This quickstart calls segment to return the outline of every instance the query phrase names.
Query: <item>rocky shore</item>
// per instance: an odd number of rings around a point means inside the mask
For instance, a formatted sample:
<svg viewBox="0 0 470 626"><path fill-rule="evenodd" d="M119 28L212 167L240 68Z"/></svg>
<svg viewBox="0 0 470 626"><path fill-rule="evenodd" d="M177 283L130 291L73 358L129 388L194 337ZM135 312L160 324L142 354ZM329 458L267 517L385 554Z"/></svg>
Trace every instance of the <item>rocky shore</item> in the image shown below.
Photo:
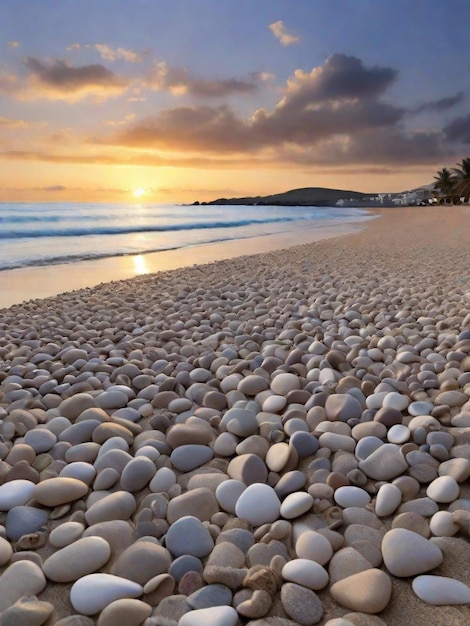
<svg viewBox="0 0 470 626"><path fill-rule="evenodd" d="M360 232L284 250L145 276L17 305L0 311L0 623L4 626L200 626L372 626L416 624L464 626L469 622L470 492L470 207L387 209Z"/></svg>

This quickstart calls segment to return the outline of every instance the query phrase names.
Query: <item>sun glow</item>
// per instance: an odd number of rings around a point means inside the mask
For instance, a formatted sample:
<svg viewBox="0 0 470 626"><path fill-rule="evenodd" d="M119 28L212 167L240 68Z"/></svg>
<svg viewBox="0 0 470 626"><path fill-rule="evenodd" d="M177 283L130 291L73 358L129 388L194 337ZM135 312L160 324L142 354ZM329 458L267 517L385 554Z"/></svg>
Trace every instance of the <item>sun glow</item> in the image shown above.
<svg viewBox="0 0 470 626"><path fill-rule="evenodd" d="M141 275L148 274L149 272L146 262L146 261L143 255L137 255L133 257L134 269L134 270L137 275Z"/></svg>
<svg viewBox="0 0 470 626"><path fill-rule="evenodd" d="M139 198L143 196L144 195L146 191L144 188L140 187L141 188L138 188L133 191L133 195L135 198Z"/></svg>

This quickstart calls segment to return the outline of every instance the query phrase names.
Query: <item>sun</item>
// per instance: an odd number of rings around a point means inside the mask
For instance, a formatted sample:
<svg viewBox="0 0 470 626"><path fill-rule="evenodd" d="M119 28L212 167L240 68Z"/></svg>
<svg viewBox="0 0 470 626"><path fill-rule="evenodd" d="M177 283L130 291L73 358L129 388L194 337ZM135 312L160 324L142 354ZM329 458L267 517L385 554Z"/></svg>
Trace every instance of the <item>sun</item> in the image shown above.
<svg viewBox="0 0 470 626"><path fill-rule="evenodd" d="M145 193L145 189L140 187L141 188L138 188L133 191L133 195L135 198L139 198L143 196Z"/></svg>

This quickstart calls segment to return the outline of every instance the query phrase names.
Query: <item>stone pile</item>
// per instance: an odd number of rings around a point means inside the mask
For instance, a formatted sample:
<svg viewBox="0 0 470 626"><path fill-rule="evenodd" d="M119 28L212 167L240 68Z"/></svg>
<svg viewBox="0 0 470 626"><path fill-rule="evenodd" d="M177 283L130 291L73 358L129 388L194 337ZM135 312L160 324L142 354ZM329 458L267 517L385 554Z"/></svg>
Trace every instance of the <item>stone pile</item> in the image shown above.
<svg viewBox="0 0 470 626"><path fill-rule="evenodd" d="M439 257L436 268L410 266L423 253L419 247L400 260L376 251L374 273L367 272L371 251L358 249L352 257L324 242L315 246L147 277L5 309L0 316L0 614L2 625L126 626L282 626L324 624L328 626L396 626L404 593L430 626L445 623L433 620L434 605L446 606L451 624L467 624L470 587L457 566L468 567L470 522L470 316L462 287L456 284L451 259ZM329 251L322 266L319 254Z"/></svg>

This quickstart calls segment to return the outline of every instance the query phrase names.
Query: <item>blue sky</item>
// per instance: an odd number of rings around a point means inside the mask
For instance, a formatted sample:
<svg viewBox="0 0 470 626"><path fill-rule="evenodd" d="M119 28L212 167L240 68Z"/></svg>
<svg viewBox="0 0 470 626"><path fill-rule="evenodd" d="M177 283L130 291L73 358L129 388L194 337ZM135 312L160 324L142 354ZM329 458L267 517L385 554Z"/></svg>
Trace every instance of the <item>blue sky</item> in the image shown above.
<svg viewBox="0 0 470 626"><path fill-rule="evenodd" d="M152 201L184 201L230 195L263 194L299 187L321 186L368 191L397 191L431 182L436 170L467 157L470 140L470 61L468 55L470 4L467 0L4 0L0 1L0 199L124 199L138 188Z"/></svg>

